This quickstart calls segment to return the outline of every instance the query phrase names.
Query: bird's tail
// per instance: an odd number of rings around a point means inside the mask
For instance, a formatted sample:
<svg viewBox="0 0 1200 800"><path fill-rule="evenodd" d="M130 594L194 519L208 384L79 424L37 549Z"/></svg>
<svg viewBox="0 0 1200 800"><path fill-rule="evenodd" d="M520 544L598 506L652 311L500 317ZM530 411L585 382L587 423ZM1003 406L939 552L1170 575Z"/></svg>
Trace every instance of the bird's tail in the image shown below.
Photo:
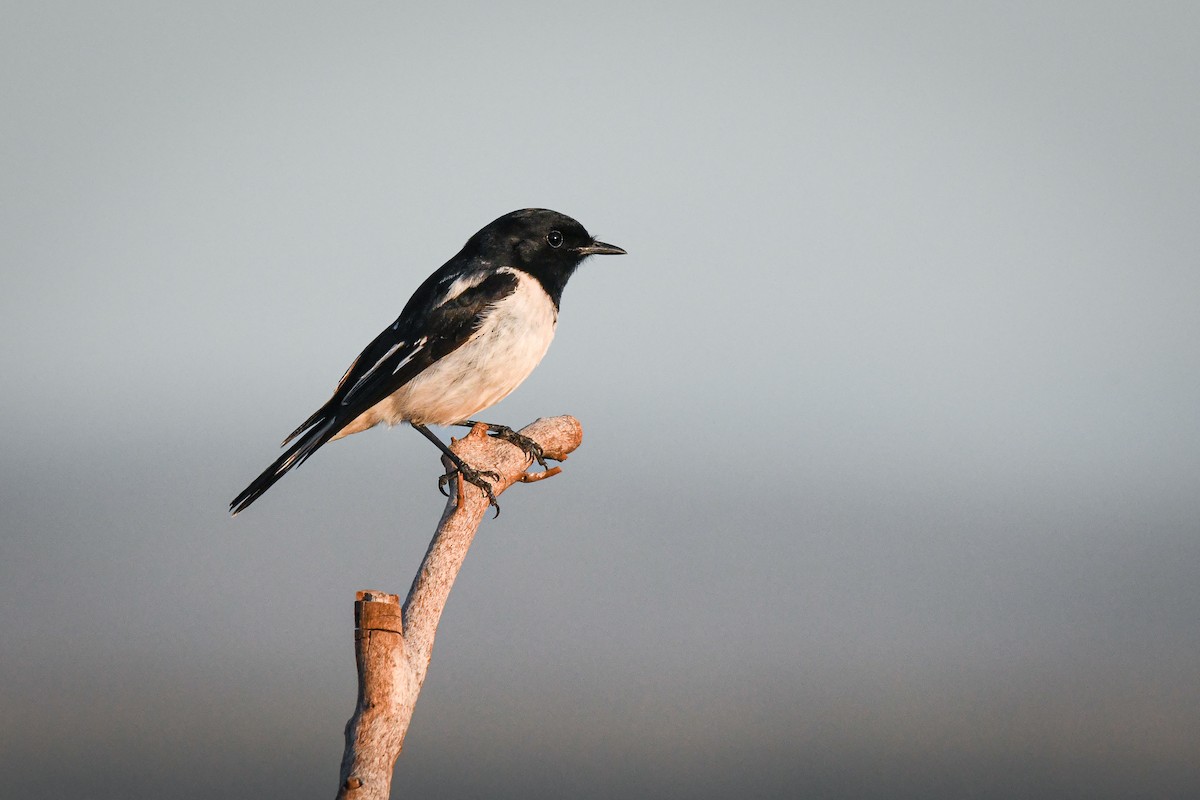
<svg viewBox="0 0 1200 800"><path fill-rule="evenodd" d="M319 413L311 418L305 427L310 427L294 444L231 502L230 513L235 516L246 508L278 481L284 474L303 463L314 452L337 434L336 418L334 414L323 415ZM295 438L299 430L288 439Z"/></svg>

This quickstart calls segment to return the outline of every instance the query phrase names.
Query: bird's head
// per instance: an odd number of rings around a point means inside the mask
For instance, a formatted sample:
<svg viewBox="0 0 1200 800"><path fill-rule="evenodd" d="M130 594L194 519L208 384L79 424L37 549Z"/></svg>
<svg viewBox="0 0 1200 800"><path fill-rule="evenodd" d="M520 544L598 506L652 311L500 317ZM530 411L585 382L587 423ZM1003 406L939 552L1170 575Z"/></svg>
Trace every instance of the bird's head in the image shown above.
<svg viewBox="0 0 1200 800"><path fill-rule="evenodd" d="M467 244L465 250L474 249L477 257L497 267L509 266L518 268L538 278L557 304L567 280L583 260L590 255L617 255L626 253L625 249L594 239L580 223L568 216L551 210L534 208L513 211L497 219L478 232Z"/></svg>

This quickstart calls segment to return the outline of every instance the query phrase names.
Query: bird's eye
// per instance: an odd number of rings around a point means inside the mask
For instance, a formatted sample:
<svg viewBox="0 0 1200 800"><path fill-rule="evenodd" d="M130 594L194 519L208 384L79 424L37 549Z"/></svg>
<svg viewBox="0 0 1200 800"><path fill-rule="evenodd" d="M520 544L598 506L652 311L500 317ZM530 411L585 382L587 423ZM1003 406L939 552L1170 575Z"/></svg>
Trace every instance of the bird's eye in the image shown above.
<svg viewBox="0 0 1200 800"><path fill-rule="evenodd" d="M549 245L553 248L558 248L563 244L564 238L562 234L557 230L552 230L547 235L546 239Z"/></svg>

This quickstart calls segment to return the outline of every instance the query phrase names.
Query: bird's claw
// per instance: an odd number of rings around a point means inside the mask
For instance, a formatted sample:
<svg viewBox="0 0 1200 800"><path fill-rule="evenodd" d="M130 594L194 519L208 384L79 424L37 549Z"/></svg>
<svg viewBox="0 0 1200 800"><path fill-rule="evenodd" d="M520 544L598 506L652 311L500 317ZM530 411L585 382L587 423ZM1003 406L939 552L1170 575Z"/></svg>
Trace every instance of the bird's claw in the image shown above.
<svg viewBox="0 0 1200 800"><path fill-rule="evenodd" d="M456 474L462 476L465 481L478 487L487 496L490 506L496 509L494 518L499 516L500 508L491 483L485 478L490 478L495 481L499 480L500 476L497 472L489 470L476 470L464 464L440 476L438 480L438 487L443 496L450 497L447 488L450 481Z"/></svg>
<svg viewBox="0 0 1200 800"><path fill-rule="evenodd" d="M490 429L493 436L508 442L521 449L541 466L545 469L547 466L544 451L540 445L532 439L503 425L491 425Z"/></svg>

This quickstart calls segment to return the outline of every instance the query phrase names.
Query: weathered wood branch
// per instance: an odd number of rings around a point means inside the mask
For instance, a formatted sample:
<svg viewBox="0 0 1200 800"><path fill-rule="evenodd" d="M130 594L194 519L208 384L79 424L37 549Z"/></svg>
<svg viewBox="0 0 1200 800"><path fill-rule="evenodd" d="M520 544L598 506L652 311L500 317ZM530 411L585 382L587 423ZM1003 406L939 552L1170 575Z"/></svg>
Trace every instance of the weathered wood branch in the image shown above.
<svg viewBox="0 0 1200 800"><path fill-rule="evenodd" d="M388 800L392 773L428 669L438 622L475 534L490 505L484 493L459 479L451 496L403 606L397 595L373 591L358 592L355 604L355 644L359 684L356 708L346 727L346 741L340 776L339 800ZM542 473L527 474L533 460L515 445L487 435L483 426L477 426L466 437L453 443L451 449L472 467L497 473L501 477L492 484L497 497L514 483L541 479ZM572 416L539 419L519 432L540 444L546 457L562 461L582 443L582 427Z"/></svg>

